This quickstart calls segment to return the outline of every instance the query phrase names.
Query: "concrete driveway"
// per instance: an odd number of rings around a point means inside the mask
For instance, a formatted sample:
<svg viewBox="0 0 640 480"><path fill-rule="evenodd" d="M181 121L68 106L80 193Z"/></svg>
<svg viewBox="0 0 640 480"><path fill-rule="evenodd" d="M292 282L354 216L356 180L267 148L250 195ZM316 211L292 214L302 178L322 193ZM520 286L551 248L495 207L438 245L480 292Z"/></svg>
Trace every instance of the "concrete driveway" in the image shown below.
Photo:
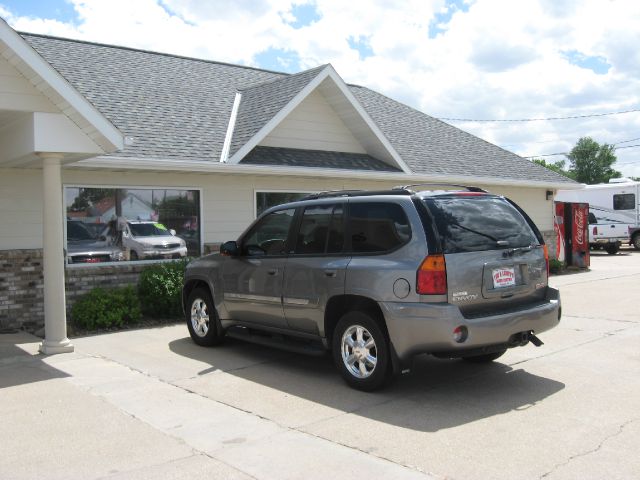
<svg viewBox="0 0 640 480"><path fill-rule="evenodd" d="M384 478L520 479L640 479L640 325L640 252L627 250L617 255L593 254L591 272L554 277L551 282L561 288L564 314L560 327L541 336L545 346L514 349L492 365L484 366L419 357L412 372L381 393L367 394L346 388L328 358L309 358L230 340L221 347L208 349L193 345L183 325L73 339L76 353L45 357L37 354L37 338L22 334L0 336L0 413L3 443L0 465L1 479L53 478L80 479L239 478L277 479Z"/></svg>

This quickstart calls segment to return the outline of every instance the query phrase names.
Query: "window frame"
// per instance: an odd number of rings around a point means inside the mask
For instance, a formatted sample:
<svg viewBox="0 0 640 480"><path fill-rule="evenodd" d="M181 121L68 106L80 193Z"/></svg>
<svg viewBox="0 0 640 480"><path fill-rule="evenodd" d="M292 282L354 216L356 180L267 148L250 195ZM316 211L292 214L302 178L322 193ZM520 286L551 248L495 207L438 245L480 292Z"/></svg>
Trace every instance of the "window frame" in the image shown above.
<svg viewBox="0 0 640 480"><path fill-rule="evenodd" d="M254 220L261 216L257 214L258 201L258 197L257 199L259 193L279 193L302 194L308 195L312 194L317 193L321 190L306 190L302 189L298 190L286 189L268 189L263 188L259 189L253 189L253 206ZM265 212L270 209L278 205L273 206L268 208Z"/></svg>
<svg viewBox="0 0 640 480"><path fill-rule="evenodd" d="M287 257L291 252L293 237L293 232L297 230L297 226L300 220L301 214L300 207L284 207L265 211L265 214L260 216L260 218L255 220L238 239L237 242L238 248L240 252L240 257L245 258L257 258L261 259L270 258L268 259ZM248 255L243 252L244 248L244 244L248 236L252 234L259 224L269 215L282 211L286 211L288 210L293 210L293 214L291 222L289 226L285 243L284 254L280 255L262 255L254 256Z"/></svg>
<svg viewBox="0 0 640 480"><path fill-rule="evenodd" d="M351 256L347 249L348 209L348 201L332 201L334 202L312 203L298 207L292 228L290 241L291 245L287 251L289 256L294 256L297 258L308 258L336 257ZM308 208L318 207L319 206L329 205L332 207L329 227L333 219L333 216L337 207L342 207L342 221L343 237L342 248L340 252L327 253L326 251L322 253L296 253L295 249L297 245L297 237L301 227L304 215L304 211ZM325 250L327 245L325 242Z"/></svg>
<svg viewBox="0 0 640 480"><path fill-rule="evenodd" d="M350 202L352 201L347 202L347 208L345 216L346 223L345 236L345 240L343 248L343 253L351 256L355 256L359 257L364 256L376 256L387 255L395 252L404 247L412 241L414 235L413 226L410 217L401 203L393 201L372 200L368 199L362 201ZM409 228L409 235L406 241L391 249L375 252L355 252L353 249L351 228L352 228L351 216L352 212L352 206L358 204L373 204L371 203L392 204L397 205L401 210L407 221L407 224Z"/></svg>
<svg viewBox="0 0 640 480"><path fill-rule="evenodd" d="M624 193L614 193L612 196L613 211L622 211L637 210L637 201L636 194L632 192L628 192ZM632 197L631 208L616 208L616 197L628 197Z"/></svg>
<svg viewBox="0 0 640 480"><path fill-rule="evenodd" d="M65 194L67 188L92 188L101 189L154 190L184 190L199 191L198 195L199 199L198 203L200 228L199 237L199 256L204 255L203 206L203 187L197 187L174 186L160 185L124 185L80 183L62 183L63 200L64 204L63 233L64 250L67 251L67 230L66 199ZM66 254L65 256L65 268L85 268L120 265L128 265L162 263L176 261L172 259L157 259L113 262L105 262L82 264L84 263L70 264L66 263Z"/></svg>

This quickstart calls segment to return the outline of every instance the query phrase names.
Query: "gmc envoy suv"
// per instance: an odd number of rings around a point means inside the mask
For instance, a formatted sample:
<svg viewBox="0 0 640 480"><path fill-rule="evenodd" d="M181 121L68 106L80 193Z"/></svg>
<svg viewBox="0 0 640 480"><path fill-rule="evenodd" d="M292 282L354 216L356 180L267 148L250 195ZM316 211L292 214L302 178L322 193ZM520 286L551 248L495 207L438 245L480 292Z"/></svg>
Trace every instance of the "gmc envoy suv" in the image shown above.
<svg viewBox="0 0 640 480"><path fill-rule="evenodd" d="M415 184L386 191L352 191L324 192L266 210L236 241L225 242L218 253L202 257L188 264L183 287L183 304L189 332L195 344L206 346L218 344L226 335L302 353L321 354L330 349L337 368L350 386L363 390L376 390L396 374L407 371L413 356L426 353L443 358L460 358L473 362L491 362L513 347L543 343L535 336L559 324L561 312L559 291L548 286L548 254L543 238L531 219L512 201L475 187L435 184L438 190L414 191Z"/></svg>

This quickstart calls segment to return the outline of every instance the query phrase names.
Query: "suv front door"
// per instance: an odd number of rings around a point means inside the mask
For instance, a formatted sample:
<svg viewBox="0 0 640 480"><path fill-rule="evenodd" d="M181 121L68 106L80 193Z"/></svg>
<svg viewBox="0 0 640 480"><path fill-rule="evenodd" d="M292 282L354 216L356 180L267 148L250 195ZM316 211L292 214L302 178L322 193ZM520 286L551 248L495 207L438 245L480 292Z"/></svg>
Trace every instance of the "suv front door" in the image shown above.
<svg viewBox="0 0 640 480"><path fill-rule="evenodd" d="M323 204L305 207L299 225L292 254L288 258L285 269L283 301L285 315L289 328L302 332L319 335L323 332L325 307L332 296L344 294L345 286L345 272L351 256L344 254L344 227L345 221L343 204Z"/></svg>
<svg viewBox="0 0 640 480"><path fill-rule="evenodd" d="M294 217L295 209L287 209L273 212L262 218L242 239L240 243L241 254L224 262L222 269L224 288L224 301L226 309L233 320L275 327L286 327L282 303L282 291L289 231Z"/></svg>

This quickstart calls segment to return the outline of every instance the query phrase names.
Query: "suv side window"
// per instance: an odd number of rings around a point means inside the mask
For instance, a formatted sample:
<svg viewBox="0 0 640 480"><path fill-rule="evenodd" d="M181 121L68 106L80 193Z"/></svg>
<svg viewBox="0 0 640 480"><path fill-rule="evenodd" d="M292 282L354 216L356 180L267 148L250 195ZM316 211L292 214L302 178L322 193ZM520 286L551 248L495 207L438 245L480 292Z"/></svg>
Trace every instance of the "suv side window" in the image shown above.
<svg viewBox="0 0 640 480"><path fill-rule="evenodd" d="M251 230L242 241L242 254L250 256L269 256L284 255L287 240L291 224L294 217L295 209L287 209L270 213L261 219Z"/></svg>
<svg viewBox="0 0 640 480"><path fill-rule="evenodd" d="M336 253L342 252L344 240L343 227L344 223L343 206L332 204L330 205L321 205L305 207L297 237L295 251L296 254L313 254Z"/></svg>
<svg viewBox="0 0 640 480"><path fill-rule="evenodd" d="M389 251L399 247L409 241L411 237L411 231L408 219L403 209L399 204L382 202L349 203L349 223L351 243L351 248L354 253L379 253Z"/></svg>

